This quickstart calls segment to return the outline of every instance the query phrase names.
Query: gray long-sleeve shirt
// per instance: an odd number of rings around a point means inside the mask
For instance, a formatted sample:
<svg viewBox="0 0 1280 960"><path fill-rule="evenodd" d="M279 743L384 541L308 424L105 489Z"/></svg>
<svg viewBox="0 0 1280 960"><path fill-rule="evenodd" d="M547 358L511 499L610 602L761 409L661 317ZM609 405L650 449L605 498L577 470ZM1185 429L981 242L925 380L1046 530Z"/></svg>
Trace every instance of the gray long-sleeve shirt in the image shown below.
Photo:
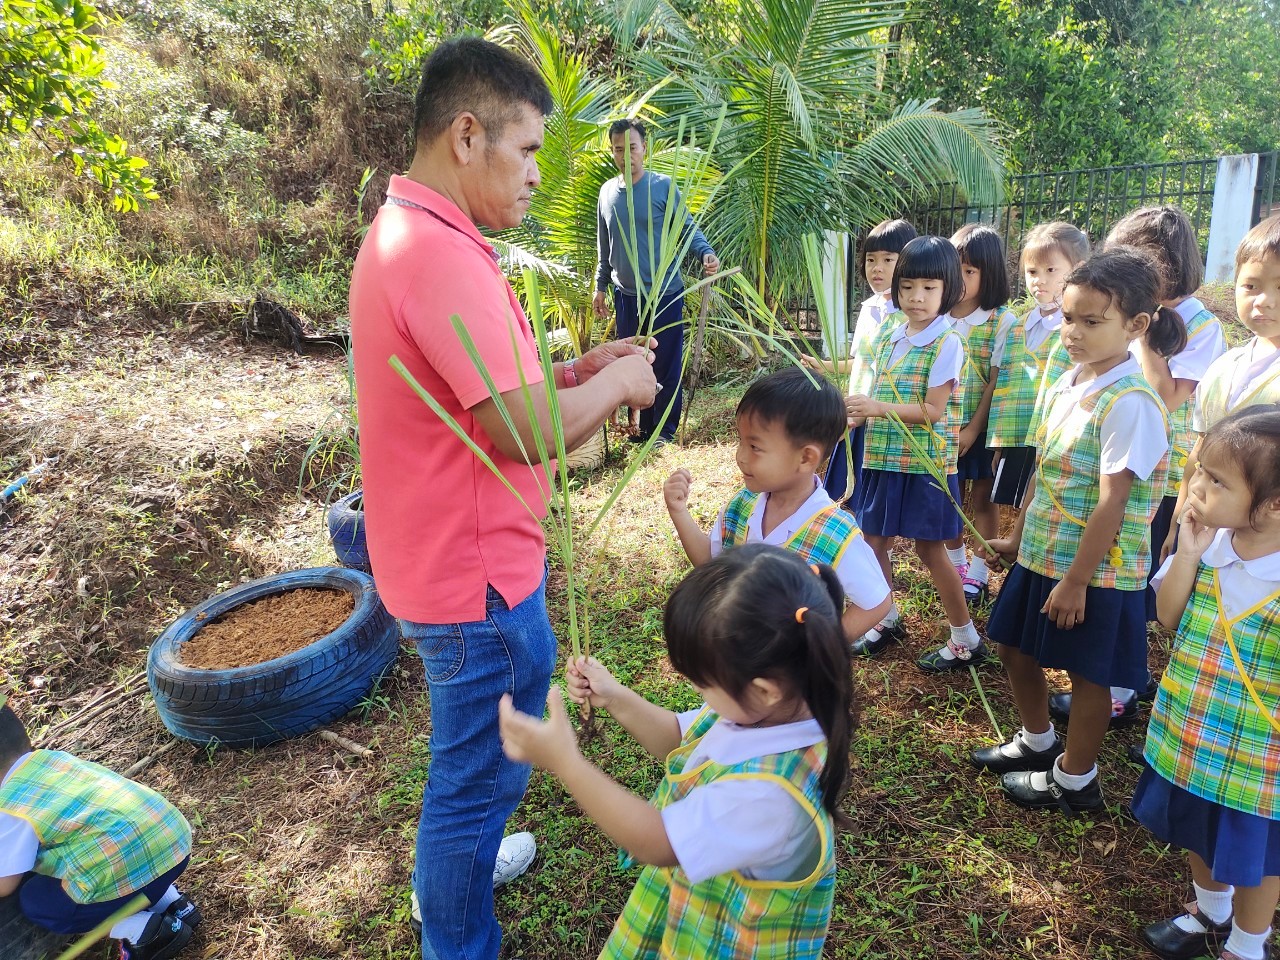
<svg viewBox="0 0 1280 960"><path fill-rule="evenodd" d="M690 251L699 259L715 252L696 224L669 177L647 170L632 189L631 206L635 213L635 267L628 253L632 240L627 193L620 176L610 178L600 189L597 212L597 225L599 260L596 275L596 290L608 289L610 281L625 293L635 296L640 285L647 290L655 290L653 271L662 261L660 242L668 201L675 201L674 218L683 213L685 236L691 231ZM684 289L678 262L673 262L661 287L661 296ZM650 232L652 230L652 258L651 253Z"/></svg>

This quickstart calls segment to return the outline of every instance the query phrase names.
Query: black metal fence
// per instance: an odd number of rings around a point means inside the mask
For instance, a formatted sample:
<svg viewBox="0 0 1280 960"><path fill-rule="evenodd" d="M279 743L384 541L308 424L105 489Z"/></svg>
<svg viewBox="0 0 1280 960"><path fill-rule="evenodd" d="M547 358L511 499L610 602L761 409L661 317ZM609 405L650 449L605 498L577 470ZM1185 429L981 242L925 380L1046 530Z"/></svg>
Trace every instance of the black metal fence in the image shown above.
<svg viewBox="0 0 1280 960"><path fill-rule="evenodd" d="M1015 268L1026 231L1039 223L1062 219L1083 229L1094 242L1100 241L1114 224L1126 214L1144 206L1170 204L1184 209L1194 225L1202 252L1206 254L1219 157L1205 159L1017 175L1008 179L1005 202L995 206L970 205L959 186L945 183L917 201L905 215L921 234L949 236L965 223L984 222L1001 233L1010 259L1011 278L1016 291L1022 291L1022 276ZM1253 223L1280 211L1280 150L1260 155L1254 200ZM862 270L860 253L865 231L852 231L848 267L848 302L850 322L857 316L859 302L868 295ZM814 339L819 337L817 315L807 294L790 310L798 327Z"/></svg>

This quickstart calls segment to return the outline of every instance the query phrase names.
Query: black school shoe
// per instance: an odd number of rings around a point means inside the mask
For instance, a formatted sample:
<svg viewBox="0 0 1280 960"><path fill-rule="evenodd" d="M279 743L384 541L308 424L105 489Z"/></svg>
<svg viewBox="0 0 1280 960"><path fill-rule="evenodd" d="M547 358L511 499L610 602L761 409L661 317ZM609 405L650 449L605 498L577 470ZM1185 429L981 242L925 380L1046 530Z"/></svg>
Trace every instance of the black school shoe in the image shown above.
<svg viewBox="0 0 1280 960"><path fill-rule="evenodd" d="M201 911L195 903L186 895L180 895L178 899L171 904L163 911L166 916L177 918L185 923L194 930L201 924L203 919Z"/></svg>
<svg viewBox="0 0 1280 960"><path fill-rule="evenodd" d="M972 650L950 644L929 653L917 660L917 666L924 671L934 673L945 673L957 670L963 670L970 666L978 666L987 662L991 657L990 649L981 640L978 646ZM944 657L942 651L949 648L954 655L950 658Z"/></svg>
<svg viewBox="0 0 1280 960"><path fill-rule="evenodd" d="M1114 701L1109 728L1113 730L1131 725L1137 721L1139 713L1139 697L1135 694L1122 704ZM1058 723L1069 723L1072 698L1071 692L1050 694L1048 701L1048 707L1051 718Z"/></svg>
<svg viewBox="0 0 1280 960"><path fill-rule="evenodd" d="M971 761L976 768L1002 774L1018 771L1045 771L1051 769L1058 756L1064 752L1064 746L1061 737L1056 737L1054 745L1043 751L1031 750L1022 739L1020 731L1012 740L1000 745L980 748L972 752Z"/></svg>
<svg viewBox="0 0 1280 960"><path fill-rule="evenodd" d="M1047 788L1043 790L1036 789L1031 782L1034 771L1022 771L1006 773L1001 778L1001 786L1008 798L1016 804L1027 809L1056 809L1068 815L1083 811L1101 809L1105 803L1097 775L1084 787L1078 790L1067 789L1054 780L1054 769L1050 768L1047 773Z"/></svg>
<svg viewBox="0 0 1280 960"><path fill-rule="evenodd" d="M891 626L878 625L870 630L851 644L850 650L854 656L875 657L888 648L890 644L896 641L900 642L906 639L906 632L901 621Z"/></svg>
<svg viewBox="0 0 1280 960"><path fill-rule="evenodd" d="M1149 925L1142 931L1142 939L1151 949L1166 960L1188 960L1192 958L1211 955L1231 933L1232 921L1230 917L1221 924L1215 924L1204 915L1196 903L1185 904L1184 914ZM1188 915L1206 928L1206 932L1197 933L1187 932L1176 925L1175 920Z"/></svg>
<svg viewBox="0 0 1280 960"><path fill-rule="evenodd" d="M167 960L176 956L186 945L194 934L193 929L181 920L165 914L153 914L147 923L138 941L121 940L119 960Z"/></svg>

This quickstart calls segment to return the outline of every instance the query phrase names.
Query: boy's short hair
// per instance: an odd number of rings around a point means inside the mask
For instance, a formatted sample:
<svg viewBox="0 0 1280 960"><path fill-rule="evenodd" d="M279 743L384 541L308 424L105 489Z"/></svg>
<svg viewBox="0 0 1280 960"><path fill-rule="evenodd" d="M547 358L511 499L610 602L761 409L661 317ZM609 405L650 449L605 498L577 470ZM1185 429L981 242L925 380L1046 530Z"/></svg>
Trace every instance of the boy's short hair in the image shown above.
<svg viewBox="0 0 1280 960"><path fill-rule="evenodd" d="M900 254L905 245L918 236L917 231L911 223L904 219L894 219L880 222L869 232L864 243L863 257L875 252L884 252Z"/></svg>
<svg viewBox="0 0 1280 960"><path fill-rule="evenodd" d="M847 424L845 405L840 391L820 373L810 373L795 366L758 378L745 392L735 412L736 417L753 416L768 424L780 423L790 440L798 446L809 443L818 443L825 458L843 434Z"/></svg>
<svg viewBox="0 0 1280 960"><path fill-rule="evenodd" d="M24 726L11 707L7 703L0 707L0 777L4 774L12 763L20 756L32 750L30 739Z"/></svg>
<svg viewBox="0 0 1280 960"><path fill-rule="evenodd" d="M1241 241L1236 251L1235 264L1238 271L1245 263L1270 259L1280 259L1280 213L1263 220L1253 227Z"/></svg>

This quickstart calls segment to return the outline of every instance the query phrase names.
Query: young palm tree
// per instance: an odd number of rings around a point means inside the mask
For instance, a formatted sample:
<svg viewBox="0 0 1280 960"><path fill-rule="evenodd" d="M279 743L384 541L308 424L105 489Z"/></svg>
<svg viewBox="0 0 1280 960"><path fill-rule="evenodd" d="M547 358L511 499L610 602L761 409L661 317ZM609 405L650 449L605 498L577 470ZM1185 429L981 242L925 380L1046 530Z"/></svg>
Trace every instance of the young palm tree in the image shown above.
<svg viewBox="0 0 1280 960"><path fill-rule="evenodd" d="M939 112L933 100L899 104L879 83L891 28L906 18L905 0L740 0L731 43L718 33L709 39L665 0L616 0L608 10L624 69L640 85L670 79L654 98L659 108L686 116L695 127L724 112L726 119L714 152L730 181L702 222L725 263L741 263L762 295L772 302L805 284L803 236L827 229L847 230L901 213L911 195L941 181L954 181L976 202L995 203L1000 195L1005 161L992 124L979 110Z"/></svg>

